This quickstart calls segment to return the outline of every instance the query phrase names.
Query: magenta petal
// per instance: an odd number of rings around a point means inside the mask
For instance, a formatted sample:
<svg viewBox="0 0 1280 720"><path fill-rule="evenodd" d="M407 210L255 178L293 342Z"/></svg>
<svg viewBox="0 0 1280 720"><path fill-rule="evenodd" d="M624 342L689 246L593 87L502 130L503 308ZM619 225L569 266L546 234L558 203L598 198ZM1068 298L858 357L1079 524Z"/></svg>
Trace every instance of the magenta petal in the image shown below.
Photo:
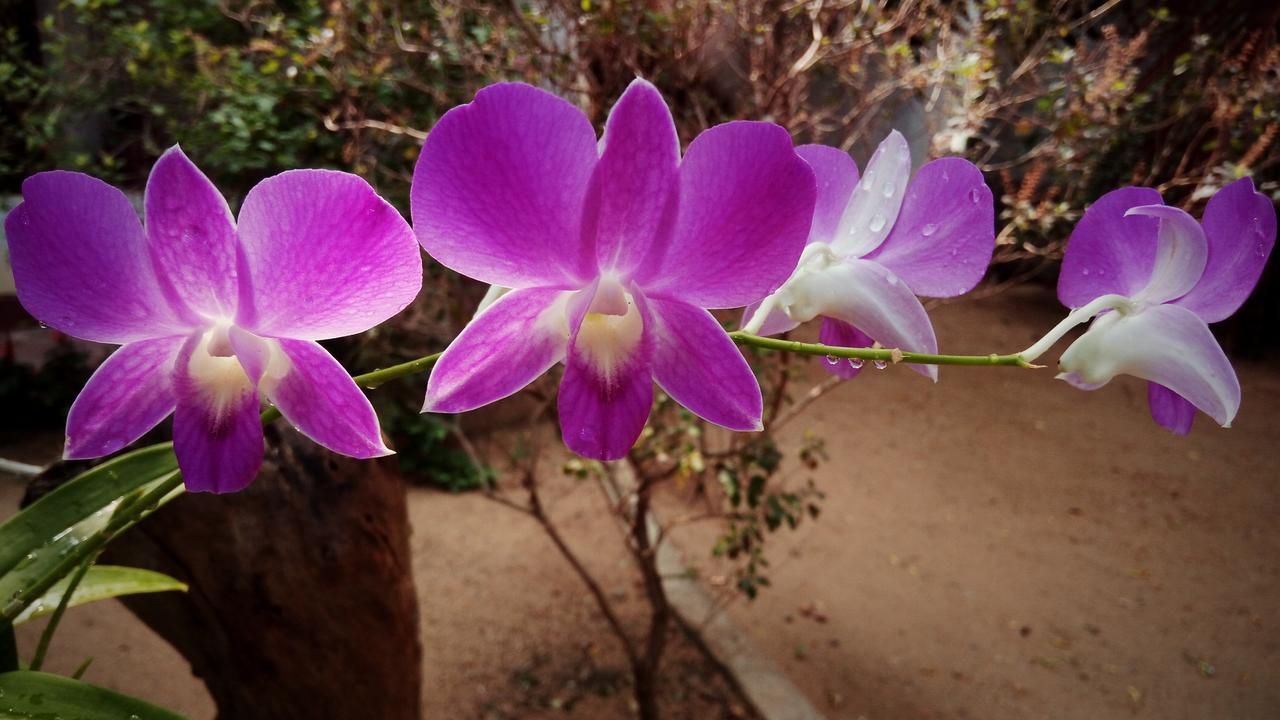
<svg viewBox="0 0 1280 720"><path fill-rule="evenodd" d="M335 452L361 459L384 456L391 453L382 440L377 416L369 400L339 363L320 345L311 341L280 339L278 344L290 363L282 379L269 378L266 385L266 395L286 419L311 440Z"/></svg>
<svg viewBox="0 0 1280 720"><path fill-rule="evenodd" d="M571 353L567 360L558 395L558 410L564 443L569 449L582 456L600 460L614 460L624 457L640 435L649 414L652 401L652 379L648 367L639 362L618 369L616 374L607 378L600 375L586 363Z"/></svg>
<svg viewBox="0 0 1280 720"><path fill-rule="evenodd" d="M1126 187L1107 193L1089 207L1071 234L1061 267L1058 288L1059 301L1071 308L1078 308L1103 295L1114 293L1130 297L1147 285L1154 267L1158 235L1158 221L1154 218L1125 214L1132 207L1162 204L1160 194L1152 188Z"/></svg>
<svg viewBox="0 0 1280 720"><path fill-rule="evenodd" d="M819 340L821 344L838 347L867 348L874 346L874 339L849 323L823 316L820 329ZM855 366L845 359L836 358L834 363L828 358L822 358L820 362L823 368L835 375L845 379L852 379L862 371L862 363Z"/></svg>
<svg viewBox="0 0 1280 720"><path fill-rule="evenodd" d="M1155 382L1148 382L1148 397L1151 414L1156 423L1169 430L1176 435L1185 435L1189 433L1192 427L1196 411L1195 406L1175 392Z"/></svg>
<svg viewBox="0 0 1280 720"><path fill-rule="evenodd" d="M603 271L614 270L625 277L651 257L662 257L669 242L675 218L678 184L679 142L669 109L657 89L640 78L632 82L610 112L602 142L603 151L596 167L588 202L596 211L595 226L596 248L599 266Z"/></svg>
<svg viewBox="0 0 1280 720"><path fill-rule="evenodd" d="M848 205L851 194L860 179L857 165L849 154L837 148L818 144L809 144L796 147L797 154L806 161L815 174L817 189L815 209L808 242L831 242L837 233L840 221Z"/></svg>
<svg viewBox="0 0 1280 720"><path fill-rule="evenodd" d="M805 244L813 214L816 190L813 172L795 152L785 129L769 123L739 121L722 124L703 132L690 145L680 168L680 206L675 235L666 255L647 275L635 277L648 296L677 298L704 308L741 307L761 299L779 287L794 269Z"/></svg>
<svg viewBox="0 0 1280 720"><path fill-rule="evenodd" d="M954 297L969 291L983 278L994 250L995 232L992 194L976 166L960 158L943 158L924 165L908 185L897 221L882 245L866 257L892 270L919 295L933 297Z"/></svg>
<svg viewBox="0 0 1280 720"><path fill-rule="evenodd" d="M93 341L124 344L139 340L185 334L189 324L173 310L160 286L148 254L142 225L127 198L117 189L85 174L56 171L36 174L23 182L23 201L6 216L5 227L9 258L20 303L38 320L72 336Z"/></svg>
<svg viewBox="0 0 1280 720"><path fill-rule="evenodd" d="M652 377L662 389L676 401L703 419L733 430L754 431L761 429L762 399L757 379L742 354L720 325L708 311L677 301L651 299L647 302L653 337Z"/></svg>
<svg viewBox="0 0 1280 720"><path fill-rule="evenodd" d="M114 453L135 441L171 413L175 404L171 375L175 358L184 338L171 337L134 342L119 348L98 368L75 400L68 414L65 459L83 459L100 457Z"/></svg>
<svg viewBox="0 0 1280 720"><path fill-rule="evenodd" d="M474 318L450 345L436 364L428 382L424 412L463 413L518 392L564 358L569 334L565 300L568 293L544 288L530 288L508 292Z"/></svg>
<svg viewBox="0 0 1280 720"><path fill-rule="evenodd" d="M148 179L145 194L146 231L152 259L166 291L175 298L175 305L184 306L207 317L228 319L234 317L238 293L236 259L236 231L233 218L224 198L207 178L176 145L163 154L154 166Z"/></svg>
<svg viewBox="0 0 1280 720"><path fill-rule="evenodd" d="M173 427L174 449L188 491L221 493L238 491L251 483L262 463L264 447L257 388L245 377L238 383L218 383L230 373L216 379L200 364L207 361L199 334L187 340L179 353L173 376L176 405ZM238 363L234 358L217 358L214 360Z"/></svg>
<svg viewBox="0 0 1280 720"><path fill-rule="evenodd" d="M558 411L564 443L579 455L601 460L614 460L625 456L642 431L650 411L653 393L651 367L653 352L652 328L646 320L644 306L633 306L632 300L614 306L612 293L598 294L598 285L577 294L569 300L569 324L573 329L565 359L565 370L558 393Z"/></svg>
<svg viewBox="0 0 1280 720"><path fill-rule="evenodd" d="M241 209L239 229L244 258L238 324L261 335L317 340L360 333L395 315L414 299L422 282L421 254L408 225L394 208L375 193L365 180L347 173L321 170L296 170L267 178L250 190Z"/></svg>
<svg viewBox="0 0 1280 720"><path fill-rule="evenodd" d="M1252 179L1246 177L1223 188L1210 199L1203 216L1203 226L1208 244L1208 258L1206 268L1198 284L1174 303L1192 310L1209 323L1218 322L1234 314L1256 286L1276 239L1276 212L1272 199L1254 190Z"/></svg>
<svg viewBox="0 0 1280 720"><path fill-rule="evenodd" d="M594 273L596 259L591 245L583 244L581 211L597 158L595 131L583 113L568 102L542 90L524 84L506 83L489 86L478 93L472 103L450 109L435 125L424 144L414 172L411 201L414 231L428 254L450 269L483 282L515 288L540 286L579 287Z"/></svg>

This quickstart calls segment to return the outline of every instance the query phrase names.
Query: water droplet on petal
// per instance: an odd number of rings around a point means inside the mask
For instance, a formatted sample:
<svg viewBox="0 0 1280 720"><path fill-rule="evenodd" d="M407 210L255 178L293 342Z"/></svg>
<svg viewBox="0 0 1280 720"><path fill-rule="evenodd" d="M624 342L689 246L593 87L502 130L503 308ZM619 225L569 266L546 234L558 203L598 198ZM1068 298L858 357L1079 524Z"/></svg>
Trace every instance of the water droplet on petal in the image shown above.
<svg viewBox="0 0 1280 720"><path fill-rule="evenodd" d="M850 358L848 361L849 366L854 369L861 369L866 361L860 358Z"/></svg>
<svg viewBox="0 0 1280 720"><path fill-rule="evenodd" d="M1081 272L1083 276L1089 276L1090 272L1088 268L1084 268Z"/></svg>
<svg viewBox="0 0 1280 720"><path fill-rule="evenodd" d="M871 232L878 232L883 229L886 223L886 218L880 214L875 214L869 221L868 227Z"/></svg>
<svg viewBox="0 0 1280 720"><path fill-rule="evenodd" d="M42 329L48 329L49 327L48 325L43 322L39 322L39 327Z"/></svg>
<svg viewBox="0 0 1280 720"><path fill-rule="evenodd" d="M885 369L888 365L888 361L878 359L874 361L874 365L876 369L881 370Z"/></svg>
<svg viewBox="0 0 1280 720"><path fill-rule="evenodd" d="M921 233L924 237L928 237L933 235L937 230L937 225L932 223L928 223L921 228Z"/></svg>
<svg viewBox="0 0 1280 720"><path fill-rule="evenodd" d="M895 287L898 283L898 279L895 274L889 273L886 277L888 284Z"/></svg>
<svg viewBox="0 0 1280 720"><path fill-rule="evenodd" d="M892 198L896 191L896 185L891 181L886 181L882 186L882 193L885 198Z"/></svg>
<svg viewBox="0 0 1280 720"><path fill-rule="evenodd" d="M980 191L976 188L972 188L969 193L969 197L972 203L977 204L980 202L981 196Z"/></svg>
<svg viewBox="0 0 1280 720"><path fill-rule="evenodd" d="M838 364L840 360L838 357L832 355L828 355L824 358L828 364L833 366Z"/></svg>

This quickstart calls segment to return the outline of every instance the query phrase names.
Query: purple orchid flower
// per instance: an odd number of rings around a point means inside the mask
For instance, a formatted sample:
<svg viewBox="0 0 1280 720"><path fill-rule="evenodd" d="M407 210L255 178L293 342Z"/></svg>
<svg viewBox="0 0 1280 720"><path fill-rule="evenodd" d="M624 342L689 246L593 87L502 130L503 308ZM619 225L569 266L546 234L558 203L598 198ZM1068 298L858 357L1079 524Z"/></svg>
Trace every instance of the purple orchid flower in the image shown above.
<svg viewBox="0 0 1280 720"><path fill-rule="evenodd" d="M769 123L731 122L706 130L691 143L682 160L672 116L656 88L636 79L612 108L600 146L588 118L571 104L544 91L522 84L497 84L481 90L472 103L449 110L428 136L415 171L411 196L414 229L426 251L445 266L474 279L511 289L479 313L439 359L428 384L425 411L460 413L514 394L562 360L566 365L557 403L565 442L574 452L600 460L622 457L637 439L649 415L654 380L675 400L708 421L736 430L760 430L762 404L759 386L743 356L707 309L740 307L765 296L783 281L802 249L815 201L814 175L794 151L787 131Z"/></svg>
<svg viewBox="0 0 1280 720"><path fill-rule="evenodd" d="M8 215L5 225L19 301L39 321L82 340L123 344L92 376L69 411L65 458L95 458L121 450L173 412L174 449L188 490L226 492L242 489L253 480L264 456L259 397L266 397L299 431L333 451L362 459L388 454L371 404L340 365L315 341L362 332L404 309L421 287L421 257L407 222L360 177L321 169L290 171L262 181L246 195L237 225L222 195L176 145L157 160L145 188L145 229L123 192L85 174L55 171L36 174L23 183L23 202Z"/></svg>
<svg viewBox="0 0 1280 720"><path fill-rule="evenodd" d="M1189 433L1197 407L1223 426L1230 426L1241 400L1239 383L1233 368L1207 325L1226 319L1237 310L1255 287L1276 239L1276 214L1272 200L1255 191L1251 178L1240 179L1221 190L1208 202L1201 225L1184 211L1164 205L1158 190L1132 186L1107 193L1089 208L1069 238L1057 293L1078 319L1072 325L1104 312L1061 356L1059 377L1080 389L1097 389L1121 373L1148 380L1149 405L1154 421L1178 435Z"/></svg>
<svg viewBox="0 0 1280 720"><path fill-rule="evenodd" d="M894 130L876 149L861 179L853 159L839 148L807 144L796 149L817 174L818 195L808 244L789 280L775 293L745 313L746 331L768 335L784 332L816 317L822 317L820 343L848 347L871 347L877 340L882 346L912 352L937 353L937 341L928 315L916 296L953 297L969 291L982 279L994 248L994 208L990 191L977 167L962 158L941 158L924 165L912 179L910 150L902 134ZM848 379L860 373L861 361L823 363L831 372ZM936 381L937 366L911 365L916 371Z"/></svg>

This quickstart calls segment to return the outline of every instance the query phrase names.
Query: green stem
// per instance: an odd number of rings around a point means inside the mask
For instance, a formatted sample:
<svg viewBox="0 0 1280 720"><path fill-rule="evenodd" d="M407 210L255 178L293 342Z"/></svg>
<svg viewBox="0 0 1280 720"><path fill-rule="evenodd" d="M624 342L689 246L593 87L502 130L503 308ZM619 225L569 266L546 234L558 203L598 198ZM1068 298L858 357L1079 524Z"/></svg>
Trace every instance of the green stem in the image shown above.
<svg viewBox="0 0 1280 720"><path fill-rule="evenodd" d="M29 667L33 671L39 671L42 666L54 634L67 607L76 589L94 563L96 556L92 556L85 559L71 578L61 596L59 602L42 633Z"/></svg>
<svg viewBox="0 0 1280 720"><path fill-rule="evenodd" d="M1002 355L997 354L983 355L947 355L916 353L887 348L851 348L757 336L740 331L729 333L730 338L737 344L771 350L816 356L877 361L893 363L903 362L915 364L968 366L1009 366L1025 368L1037 367L1027 361L1018 353Z"/></svg>

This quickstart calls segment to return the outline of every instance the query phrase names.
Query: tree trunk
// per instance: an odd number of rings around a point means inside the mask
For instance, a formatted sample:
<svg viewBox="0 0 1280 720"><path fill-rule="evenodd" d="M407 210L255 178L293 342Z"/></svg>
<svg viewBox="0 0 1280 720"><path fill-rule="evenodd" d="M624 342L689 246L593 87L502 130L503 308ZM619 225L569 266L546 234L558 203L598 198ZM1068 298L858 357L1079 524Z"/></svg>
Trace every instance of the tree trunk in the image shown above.
<svg viewBox="0 0 1280 720"><path fill-rule="evenodd" d="M420 650L417 603L411 568L405 486L388 461L357 461L334 455L292 432L279 433L268 427L268 458L256 482L243 492L229 495L184 495L111 544L101 561L156 569L189 583L191 592L133 596L125 604L183 654L206 683L222 718L240 720L339 717L416 720L420 713Z"/></svg>

